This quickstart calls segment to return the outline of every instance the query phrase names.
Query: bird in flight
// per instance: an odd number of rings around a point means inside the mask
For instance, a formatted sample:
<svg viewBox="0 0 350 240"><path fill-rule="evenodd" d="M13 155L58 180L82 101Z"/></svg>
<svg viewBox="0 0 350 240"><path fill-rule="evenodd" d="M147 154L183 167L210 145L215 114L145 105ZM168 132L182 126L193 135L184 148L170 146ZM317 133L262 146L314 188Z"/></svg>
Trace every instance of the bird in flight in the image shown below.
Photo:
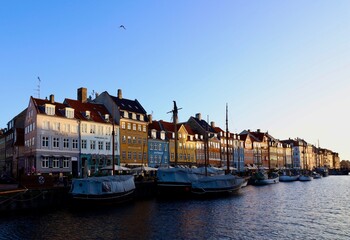
<svg viewBox="0 0 350 240"><path fill-rule="evenodd" d="M125 31L126 29L124 25L120 25L120 28L123 28Z"/></svg>

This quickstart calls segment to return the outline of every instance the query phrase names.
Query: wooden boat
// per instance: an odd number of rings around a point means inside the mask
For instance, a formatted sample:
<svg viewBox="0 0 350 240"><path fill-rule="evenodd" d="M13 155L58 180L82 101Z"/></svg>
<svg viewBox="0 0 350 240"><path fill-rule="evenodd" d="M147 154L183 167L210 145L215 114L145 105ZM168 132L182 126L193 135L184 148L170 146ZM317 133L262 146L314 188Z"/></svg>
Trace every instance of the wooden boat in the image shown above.
<svg viewBox="0 0 350 240"><path fill-rule="evenodd" d="M110 204L124 202L132 199L135 188L134 175L111 175L113 176L93 177L72 179L72 183L71 188L69 193L73 204L88 204L99 205Z"/></svg>

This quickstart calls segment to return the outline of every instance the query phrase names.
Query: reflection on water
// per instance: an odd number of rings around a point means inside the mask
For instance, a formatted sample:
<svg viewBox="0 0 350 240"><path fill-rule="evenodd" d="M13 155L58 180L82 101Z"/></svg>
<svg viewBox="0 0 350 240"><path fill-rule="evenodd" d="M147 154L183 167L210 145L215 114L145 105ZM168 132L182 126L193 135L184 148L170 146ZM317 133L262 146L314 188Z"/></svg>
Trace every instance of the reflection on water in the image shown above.
<svg viewBox="0 0 350 240"><path fill-rule="evenodd" d="M301 182L281 183L262 187L249 186L241 190L239 194L229 197L216 199L176 200L155 200L139 201L112 208L94 209L87 211L74 211L67 209L35 214L0 218L0 239L258 239L350 239L350 218L348 218L350 189L350 176L332 176L321 179L316 179L310 182Z"/></svg>

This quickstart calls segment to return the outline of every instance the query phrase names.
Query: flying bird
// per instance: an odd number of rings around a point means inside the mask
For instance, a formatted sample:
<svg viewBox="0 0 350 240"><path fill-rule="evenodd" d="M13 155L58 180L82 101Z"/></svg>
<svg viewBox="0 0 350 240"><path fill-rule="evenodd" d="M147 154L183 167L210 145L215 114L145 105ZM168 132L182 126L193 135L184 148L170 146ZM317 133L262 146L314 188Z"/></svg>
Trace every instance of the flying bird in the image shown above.
<svg viewBox="0 0 350 240"><path fill-rule="evenodd" d="M120 28L123 28L125 31L126 29L124 25L120 25Z"/></svg>

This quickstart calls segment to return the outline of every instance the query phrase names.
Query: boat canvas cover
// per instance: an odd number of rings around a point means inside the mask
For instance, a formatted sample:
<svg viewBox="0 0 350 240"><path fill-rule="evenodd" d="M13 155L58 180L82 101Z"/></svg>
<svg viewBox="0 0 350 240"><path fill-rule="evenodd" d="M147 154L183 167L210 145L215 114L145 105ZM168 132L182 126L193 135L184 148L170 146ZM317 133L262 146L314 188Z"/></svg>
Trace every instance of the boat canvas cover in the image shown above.
<svg viewBox="0 0 350 240"><path fill-rule="evenodd" d="M192 184L192 188L199 189L227 189L231 188L235 186L239 186L243 183L244 179L243 178L239 178L235 176L231 175L217 175L215 176L209 176L201 178L196 181L195 180Z"/></svg>
<svg viewBox="0 0 350 240"><path fill-rule="evenodd" d="M97 195L106 194L121 193L130 191L135 189L134 177L131 175L113 175L115 176L94 177L78 179L73 179L72 184L71 192L74 196L74 194L84 194Z"/></svg>
<svg viewBox="0 0 350 240"><path fill-rule="evenodd" d="M199 178L199 174L193 172L193 169L185 168L159 168L157 172L158 183L159 182L165 182L170 183L168 182L179 183L190 183L197 180Z"/></svg>

